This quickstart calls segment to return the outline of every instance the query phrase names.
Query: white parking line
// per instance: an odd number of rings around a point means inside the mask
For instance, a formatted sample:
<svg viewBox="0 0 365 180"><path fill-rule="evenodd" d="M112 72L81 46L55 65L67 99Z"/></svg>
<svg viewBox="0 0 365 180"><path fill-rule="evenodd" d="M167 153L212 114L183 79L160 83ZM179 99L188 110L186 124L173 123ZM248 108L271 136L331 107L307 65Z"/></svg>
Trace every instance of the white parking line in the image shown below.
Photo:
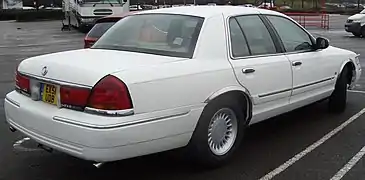
<svg viewBox="0 0 365 180"><path fill-rule="evenodd" d="M365 91L353 90L348 90L348 92L359 93L365 94Z"/></svg>
<svg viewBox="0 0 365 180"><path fill-rule="evenodd" d="M334 129L330 132L314 143L301 152L297 154L286 162L267 174L259 179L260 180L269 180L271 179L285 170L303 157L318 147L333 136L343 129L348 125L359 117L364 113L365 113L365 108L362 109L362 110L351 117L339 126Z"/></svg>
<svg viewBox="0 0 365 180"><path fill-rule="evenodd" d="M351 170L354 165L356 165L356 164L365 154L365 145L348 163L332 177L330 180L338 180L342 179L343 176L350 170Z"/></svg>

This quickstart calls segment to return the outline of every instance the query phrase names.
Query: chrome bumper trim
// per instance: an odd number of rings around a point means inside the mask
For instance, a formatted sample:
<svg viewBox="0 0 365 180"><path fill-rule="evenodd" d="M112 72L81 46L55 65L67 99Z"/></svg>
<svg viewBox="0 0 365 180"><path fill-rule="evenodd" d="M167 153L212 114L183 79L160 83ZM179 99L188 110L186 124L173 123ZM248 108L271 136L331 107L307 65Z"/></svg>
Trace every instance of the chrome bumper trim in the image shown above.
<svg viewBox="0 0 365 180"><path fill-rule="evenodd" d="M190 111L187 111L183 112L171 115L162 116L149 118L137 120L132 122L122 123L107 125L102 125L90 124L77 121L67 118L56 116L53 117L53 120L63 123L70 124L83 127L95 129L110 129L124 127L141 124L151 122L162 120L167 118L171 118L176 117L187 115Z"/></svg>

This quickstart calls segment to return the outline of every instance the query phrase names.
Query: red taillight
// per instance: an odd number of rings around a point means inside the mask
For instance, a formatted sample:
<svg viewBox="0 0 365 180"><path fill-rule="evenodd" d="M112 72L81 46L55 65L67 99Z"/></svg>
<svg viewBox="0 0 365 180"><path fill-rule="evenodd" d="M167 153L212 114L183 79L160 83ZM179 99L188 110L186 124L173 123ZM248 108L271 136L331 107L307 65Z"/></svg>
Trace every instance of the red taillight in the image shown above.
<svg viewBox="0 0 365 180"><path fill-rule="evenodd" d="M97 38L85 37L84 42L84 48L90 48L97 40Z"/></svg>
<svg viewBox="0 0 365 180"><path fill-rule="evenodd" d="M117 78L113 76L110 75L105 77L100 81L96 84L91 93L88 103L88 107L103 110L121 110L130 109L132 108L132 104L128 90L126 86L122 81Z"/></svg>
<svg viewBox="0 0 365 180"><path fill-rule="evenodd" d="M60 88L60 92L61 106L63 107L67 107L67 108L83 110L85 107L87 103L89 95L90 95L90 90L85 88L71 87L65 86L61 86Z"/></svg>
<svg viewBox="0 0 365 180"><path fill-rule="evenodd" d="M23 92L29 95L30 93L30 80L26 77L22 75L17 71L16 72L16 88L22 92Z"/></svg>

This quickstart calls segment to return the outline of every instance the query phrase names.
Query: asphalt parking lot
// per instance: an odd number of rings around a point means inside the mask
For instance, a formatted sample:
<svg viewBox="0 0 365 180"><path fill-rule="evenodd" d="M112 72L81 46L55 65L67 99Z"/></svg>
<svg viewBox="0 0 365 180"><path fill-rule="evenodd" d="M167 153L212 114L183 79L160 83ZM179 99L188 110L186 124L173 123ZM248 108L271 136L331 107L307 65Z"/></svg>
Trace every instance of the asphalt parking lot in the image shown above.
<svg viewBox="0 0 365 180"><path fill-rule="evenodd" d="M174 151L156 154L107 164L100 169L95 169L90 163L59 153L50 153L36 149L33 143L25 143L21 146L13 147L14 143L24 137L17 132L11 134L5 121L3 105L3 100L0 101L0 180L56 180L73 179L77 180L122 179L160 179L169 180L174 179L205 180L209 179L216 180L278 179L283 180L333 179L356 180L365 179L365 159L361 157L365 152L365 117L365 109L365 78L363 77L358 83L355 91L348 92L348 107L345 113L338 115L327 113L326 101L314 104L274 118L250 127L246 135L245 140L232 162L226 166L218 169L207 171L198 171L184 162L178 152ZM14 89L13 76L16 65L25 58L42 54L67 50L82 48L84 35L75 31L61 31L61 21L48 21L25 23L18 23L10 21L0 21L0 72L0 99L4 99L6 93ZM357 38L343 31L343 26L346 16L334 15L330 16L331 26L329 31L313 28L308 28L314 35L327 37L332 45L354 51L360 54L360 60L363 67L365 66L365 38Z"/></svg>

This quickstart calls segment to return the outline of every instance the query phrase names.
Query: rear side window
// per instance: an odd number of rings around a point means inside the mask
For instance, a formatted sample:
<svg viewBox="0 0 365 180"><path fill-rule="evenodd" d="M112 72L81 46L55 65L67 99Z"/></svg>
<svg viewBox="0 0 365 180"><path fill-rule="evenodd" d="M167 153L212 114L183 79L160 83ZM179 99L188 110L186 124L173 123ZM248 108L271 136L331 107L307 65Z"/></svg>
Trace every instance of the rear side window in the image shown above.
<svg viewBox="0 0 365 180"><path fill-rule="evenodd" d="M204 18L194 16L171 14L141 14L125 17L117 23L98 40L92 48L101 49L111 49L115 50L135 52L168 56L190 58L192 57L194 52L196 43L201 29Z"/></svg>
<svg viewBox="0 0 365 180"><path fill-rule="evenodd" d="M248 44L252 55L258 55L273 54L277 53L275 45L269 31L259 16L255 15L244 15L246 16L242 16L236 17L237 21L242 29L247 39Z"/></svg>
<svg viewBox="0 0 365 180"><path fill-rule="evenodd" d="M93 38L99 38L111 27L116 23L114 22L103 22L101 23L95 24L93 28L92 28L88 34L88 37Z"/></svg>

